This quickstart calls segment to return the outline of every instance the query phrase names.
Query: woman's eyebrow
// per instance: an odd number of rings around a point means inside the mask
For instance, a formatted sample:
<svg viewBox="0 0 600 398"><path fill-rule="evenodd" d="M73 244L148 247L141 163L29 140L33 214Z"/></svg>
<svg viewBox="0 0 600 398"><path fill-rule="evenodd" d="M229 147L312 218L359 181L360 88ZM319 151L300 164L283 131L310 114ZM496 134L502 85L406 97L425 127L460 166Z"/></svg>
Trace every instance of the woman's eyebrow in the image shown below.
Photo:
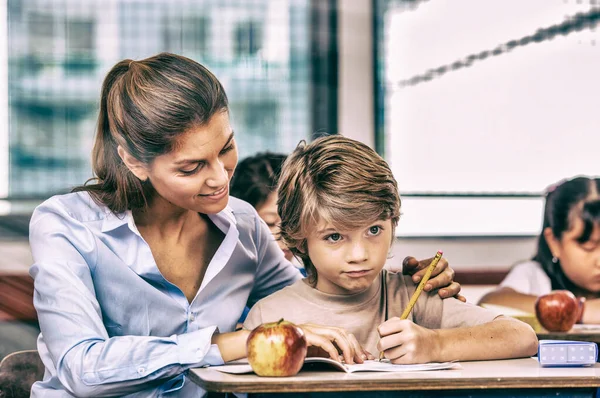
<svg viewBox="0 0 600 398"><path fill-rule="evenodd" d="M178 165L183 164L198 163L203 162L206 160L204 159L183 159L181 160L176 161L172 164ZM234 137L234 132L232 131L227 141L223 146L221 150L225 148L230 144Z"/></svg>

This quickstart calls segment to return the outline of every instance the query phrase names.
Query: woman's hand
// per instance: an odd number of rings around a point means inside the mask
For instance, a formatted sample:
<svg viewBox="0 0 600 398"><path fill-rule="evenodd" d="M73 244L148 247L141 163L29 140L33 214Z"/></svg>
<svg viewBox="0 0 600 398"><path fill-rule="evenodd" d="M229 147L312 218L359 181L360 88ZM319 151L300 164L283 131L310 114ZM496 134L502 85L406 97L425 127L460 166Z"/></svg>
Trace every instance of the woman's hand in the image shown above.
<svg viewBox="0 0 600 398"><path fill-rule="evenodd" d="M401 320L397 316L383 323L378 327L378 331L381 337L377 347L380 351L384 351L384 355L393 363L398 364L407 364L424 363L436 361L439 356L441 348L441 343L436 331L424 328L408 320Z"/></svg>
<svg viewBox="0 0 600 398"><path fill-rule="evenodd" d="M312 324L297 325L302 328L305 333L309 348L307 356L312 356L329 357L337 361L344 362L349 364L356 363L362 363L367 359L374 359L374 356L366 350L359 344L354 335L340 328L323 326Z"/></svg>
<svg viewBox="0 0 600 398"><path fill-rule="evenodd" d="M461 287L459 283L454 281L455 271L449 267L448 261L443 257L438 263L432 273L431 277L424 286L424 291L428 292L434 289L439 289L438 293L441 298L455 297L461 301L466 302L466 298L459 294ZM418 261L413 257L408 256L404 260L402 266L402 272L406 275L411 275L414 282L418 284L426 271L433 258Z"/></svg>

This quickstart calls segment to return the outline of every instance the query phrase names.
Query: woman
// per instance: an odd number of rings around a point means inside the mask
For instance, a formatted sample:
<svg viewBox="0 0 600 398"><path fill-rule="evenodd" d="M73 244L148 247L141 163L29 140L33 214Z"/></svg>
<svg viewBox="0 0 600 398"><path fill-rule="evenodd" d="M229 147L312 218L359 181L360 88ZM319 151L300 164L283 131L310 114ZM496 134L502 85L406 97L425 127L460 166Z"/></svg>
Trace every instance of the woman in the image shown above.
<svg viewBox="0 0 600 398"><path fill-rule="evenodd" d="M237 163L237 148L229 121L228 100L221 84L204 66L181 56L165 53L140 61L125 60L116 64L105 78L102 89L97 133L92 162L96 177L92 183L75 189L74 193L50 198L36 209L31 219L30 240L34 262L29 272L35 280L34 302L40 323L39 351L46 368L44 380L33 385L32 396L50 397L124 395L147 397L168 394L185 397L204 395L204 391L185 378L188 368L218 364L245 356L246 331L233 332L246 303L251 304L302 277L286 259L251 205L228 196L228 185ZM309 345L337 359L339 348L346 362L361 362L365 353L354 337L337 328L303 325ZM444 262L435 281L436 287L450 284L452 272ZM455 283L445 289L457 294Z"/></svg>

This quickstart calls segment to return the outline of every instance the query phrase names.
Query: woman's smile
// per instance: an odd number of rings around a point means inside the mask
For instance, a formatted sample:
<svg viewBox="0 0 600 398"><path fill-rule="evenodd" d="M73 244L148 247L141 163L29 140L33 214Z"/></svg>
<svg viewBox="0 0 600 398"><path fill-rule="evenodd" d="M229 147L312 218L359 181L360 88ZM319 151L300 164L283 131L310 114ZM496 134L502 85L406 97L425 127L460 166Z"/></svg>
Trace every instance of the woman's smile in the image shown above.
<svg viewBox="0 0 600 398"><path fill-rule="evenodd" d="M228 194L228 185L226 185L211 194L199 194L199 196L205 199L211 200L215 201L220 200Z"/></svg>

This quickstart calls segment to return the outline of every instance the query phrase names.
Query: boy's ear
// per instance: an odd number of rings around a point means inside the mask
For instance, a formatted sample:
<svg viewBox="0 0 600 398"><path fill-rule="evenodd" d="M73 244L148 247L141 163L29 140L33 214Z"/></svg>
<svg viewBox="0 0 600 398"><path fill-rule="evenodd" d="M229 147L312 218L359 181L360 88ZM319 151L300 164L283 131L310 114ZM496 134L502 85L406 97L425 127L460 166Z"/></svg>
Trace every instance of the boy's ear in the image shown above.
<svg viewBox="0 0 600 398"><path fill-rule="evenodd" d="M128 169L139 179L142 181L146 181L148 178L148 172L146 167L144 163L135 158L131 155L120 145L119 145L117 149L119 156Z"/></svg>
<svg viewBox="0 0 600 398"><path fill-rule="evenodd" d="M543 234L550 249L552 256L557 257L555 258L560 258L561 252L561 246L560 241L553 233L551 227L547 227L543 229Z"/></svg>

